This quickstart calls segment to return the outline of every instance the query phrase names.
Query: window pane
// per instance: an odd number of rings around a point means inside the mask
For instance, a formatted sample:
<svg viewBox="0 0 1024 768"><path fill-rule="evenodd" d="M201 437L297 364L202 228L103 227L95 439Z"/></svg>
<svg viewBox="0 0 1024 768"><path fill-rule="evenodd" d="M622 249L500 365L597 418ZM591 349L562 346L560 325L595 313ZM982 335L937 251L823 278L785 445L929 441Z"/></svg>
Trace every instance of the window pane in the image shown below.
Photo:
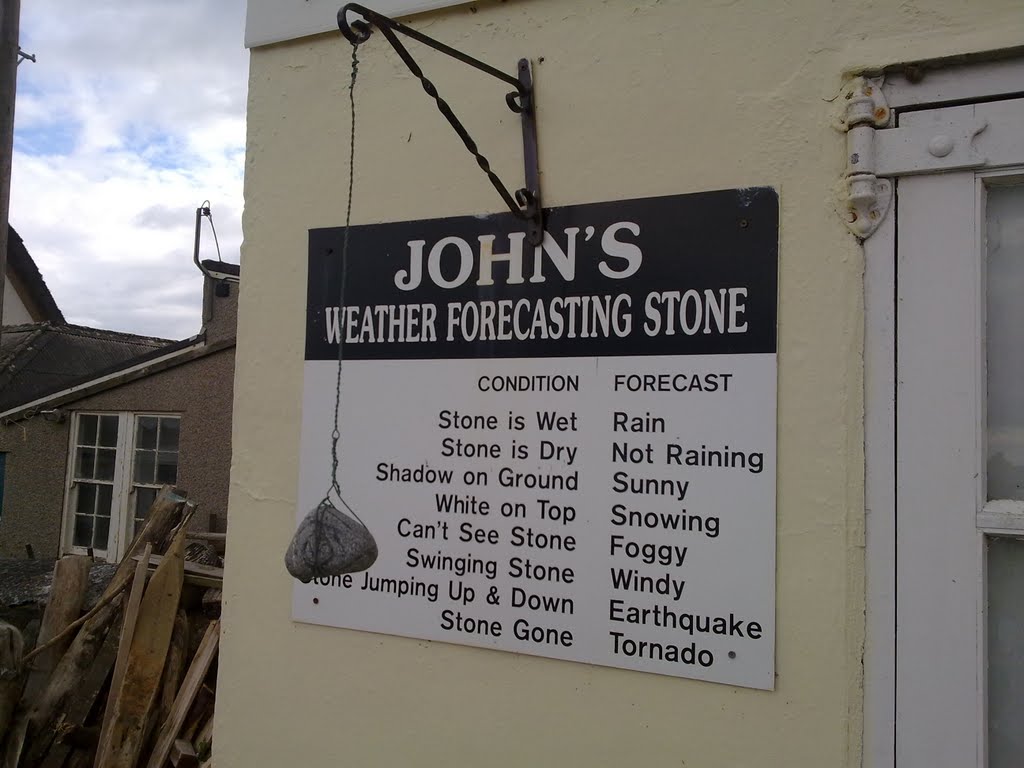
<svg viewBox="0 0 1024 768"><path fill-rule="evenodd" d="M94 475L95 463L95 449L89 448L76 448L75 478L85 478L92 479Z"/></svg>
<svg viewBox="0 0 1024 768"><path fill-rule="evenodd" d="M94 514L96 493L96 486L89 484L83 483L78 485L77 489L76 512L80 514L90 516Z"/></svg>
<svg viewBox="0 0 1024 768"><path fill-rule="evenodd" d="M78 445L95 445L97 433L97 421L98 417L94 415L80 415L79 420Z"/></svg>
<svg viewBox="0 0 1024 768"><path fill-rule="evenodd" d="M155 417L139 417L137 421L138 425L136 440L136 448L141 449L155 449L157 446L157 429L158 419Z"/></svg>
<svg viewBox="0 0 1024 768"><path fill-rule="evenodd" d="M1024 185L989 187L986 212L987 268L988 468L988 499L1024 499L1024 356L1024 347L1019 340L1019 331L1024 325L1024 246Z"/></svg>
<svg viewBox="0 0 1024 768"><path fill-rule="evenodd" d="M95 528L92 546L97 550L106 550L108 546L108 541L110 517L97 517L95 520Z"/></svg>
<svg viewBox="0 0 1024 768"><path fill-rule="evenodd" d="M170 453L160 452L158 456L156 478L158 483L174 484L176 482L177 466L177 453Z"/></svg>
<svg viewBox="0 0 1024 768"><path fill-rule="evenodd" d="M96 471L96 478L103 480L113 480L116 455L116 449L99 449L97 454Z"/></svg>
<svg viewBox="0 0 1024 768"><path fill-rule="evenodd" d="M134 481L138 483L153 483L155 476L155 460L156 454L152 451L136 451L135 456Z"/></svg>
<svg viewBox="0 0 1024 768"><path fill-rule="evenodd" d="M75 515L74 522L73 546L82 547L87 547L92 546L92 517L83 515Z"/></svg>
<svg viewBox="0 0 1024 768"><path fill-rule="evenodd" d="M136 488L136 507L134 515L135 519L141 522L145 520L149 510L156 498L158 492L157 489L143 488Z"/></svg>
<svg viewBox="0 0 1024 768"><path fill-rule="evenodd" d="M98 495L96 515L110 517L112 510L112 495L113 487L109 485L99 485L97 488L97 497Z"/></svg>
<svg viewBox="0 0 1024 768"><path fill-rule="evenodd" d="M1006 538L989 539L988 558L988 697L989 768L1017 768L1024 753L1024 709L1020 706L1024 698L1024 603L1021 599L1021 587L1024 583L1024 541Z"/></svg>
<svg viewBox="0 0 1024 768"><path fill-rule="evenodd" d="M105 415L100 417L99 432L99 445L107 447L116 447L117 443L118 423L118 417L114 415Z"/></svg>
<svg viewBox="0 0 1024 768"><path fill-rule="evenodd" d="M160 420L159 441L159 448L163 451L177 451L179 440L179 418L164 418Z"/></svg>

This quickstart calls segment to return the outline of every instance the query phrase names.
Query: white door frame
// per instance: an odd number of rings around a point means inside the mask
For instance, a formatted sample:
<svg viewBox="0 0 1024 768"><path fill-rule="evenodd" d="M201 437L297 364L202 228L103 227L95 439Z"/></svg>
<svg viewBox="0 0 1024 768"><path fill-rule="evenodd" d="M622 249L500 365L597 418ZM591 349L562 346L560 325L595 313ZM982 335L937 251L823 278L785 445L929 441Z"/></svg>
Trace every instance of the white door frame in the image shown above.
<svg viewBox="0 0 1024 768"><path fill-rule="evenodd" d="M866 604L864 765L873 768L891 768L896 765L895 745L896 635L896 561L897 543L896 520L896 315L895 272L897 207L864 244L865 266L865 424ZM969 103L1024 95L1024 61L1014 60L927 71L923 80L912 82L903 75L887 76L882 89L890 108L897 115L908 110ZM996 168L1000 159L992 156L989 163ZM983 132L980 139L991 139Z"/></svg>

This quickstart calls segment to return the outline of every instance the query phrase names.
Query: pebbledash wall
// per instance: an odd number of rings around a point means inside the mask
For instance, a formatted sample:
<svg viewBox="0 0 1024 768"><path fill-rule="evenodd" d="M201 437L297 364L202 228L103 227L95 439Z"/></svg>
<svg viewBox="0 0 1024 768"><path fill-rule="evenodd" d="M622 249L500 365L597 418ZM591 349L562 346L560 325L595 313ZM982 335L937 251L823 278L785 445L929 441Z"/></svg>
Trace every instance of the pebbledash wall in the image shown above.
<svg viewBox="0 0 1024 768"><path fill-rule="evenodd" d="M300 623L292 621L292 583L282 559L295 526L299 460L308 230L344 224L347 175L349 45L336 31L306 36L282 22L282 34L252 34L244 219L246 282L239 318L224 624L216 728L219 768L280 765L695 766L859 766L862 759L864 609L863 251L833 210L833 191L844 170L845 137L833 128L843 78L896 63L998 51L1019 44L1022 18L1018 0L828 3L811 0L686 3L645 1L513 0L457 5L410 18L412 27L509 71L524 56L535 61L544 203L552 206L742 187L773 186L780 197L778 365L776 683L770 692ZM379 34L360 49L354 223L386 222L500 211L500 201L428 98ZM503 108L504 86L441 56L423 52L421 62L505 180L518 185L522 174L519 120ZM270 0L249 0L250 21L272 17ZM331 18L337 8L313 2Z"/></svg>

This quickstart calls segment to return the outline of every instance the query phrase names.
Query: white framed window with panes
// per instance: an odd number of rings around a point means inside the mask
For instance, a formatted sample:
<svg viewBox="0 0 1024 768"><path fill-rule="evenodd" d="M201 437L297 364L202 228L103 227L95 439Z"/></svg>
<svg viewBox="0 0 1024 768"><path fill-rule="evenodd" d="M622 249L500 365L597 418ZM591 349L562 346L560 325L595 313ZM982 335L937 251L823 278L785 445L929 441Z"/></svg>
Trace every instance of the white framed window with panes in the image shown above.
<svg viewBox="0 0 1024 768"><path fill-rule="evenodd" d="M877 172L895 183L893 209L865 244L865 401L867 634L864 659L865 681L864 765L873 768L1018 768L1024 749L1024 518L1024 264L1024 61L1009 60L930 71L923 77L886 76L882 90L895 116L888 136L877 139L889 151Z"/></svg>
<svg viewBox="0 0 1024 768"><path fill-rule="evenodd" d="M181 417L176 414L124 412L76 412L71 422L67 483L62 543L63 552L84 554L91 551L96 557L114 561L121 558L140 527L161 486L175 484L178 478L180 431Z"/></svg>

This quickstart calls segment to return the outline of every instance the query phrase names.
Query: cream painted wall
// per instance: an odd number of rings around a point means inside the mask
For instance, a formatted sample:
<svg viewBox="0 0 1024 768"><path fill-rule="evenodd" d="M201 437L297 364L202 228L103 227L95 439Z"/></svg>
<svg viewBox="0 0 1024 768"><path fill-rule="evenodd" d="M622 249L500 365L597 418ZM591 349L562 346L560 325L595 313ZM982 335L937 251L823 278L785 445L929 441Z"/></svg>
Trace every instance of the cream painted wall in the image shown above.
<svg viewBox="0 0 1024 768"><path fill-rule="evenodd" d="M10 280L4 280L4 294L2 325L14 325L32 323L33 319L28 309L12 284Z"/></svg>
<svg viewBox="0 0 1024 768"><path fill-rule="evenodd" d="M861 759L863 610L862 251L832 211L831 193L844 165L844 137L830 127L843 73L855 68L1018 45L1024 15L1019 0L829 3L818 0L707 2L519 0L460 7L417 18L413 25L471 54L510 69L521 55L535 59L545 204L557 205L753 185L775 185L781 196L778 487L777 688L771 693L435 643L296 624L290 620L291 586L282 558L294 527L302 368L307 229L343 224L346 182L348 45L335 33L252 50L244 217L246 282L240 305L223 641L215 735L218 767L313 766L859 766ZM390 221L500 210L500 201L423 92L379 35L360 50L355 223ZM436 55L423 54L422 64L510 185L521 176L519 124L504 106L502 86Z"/></svg>

